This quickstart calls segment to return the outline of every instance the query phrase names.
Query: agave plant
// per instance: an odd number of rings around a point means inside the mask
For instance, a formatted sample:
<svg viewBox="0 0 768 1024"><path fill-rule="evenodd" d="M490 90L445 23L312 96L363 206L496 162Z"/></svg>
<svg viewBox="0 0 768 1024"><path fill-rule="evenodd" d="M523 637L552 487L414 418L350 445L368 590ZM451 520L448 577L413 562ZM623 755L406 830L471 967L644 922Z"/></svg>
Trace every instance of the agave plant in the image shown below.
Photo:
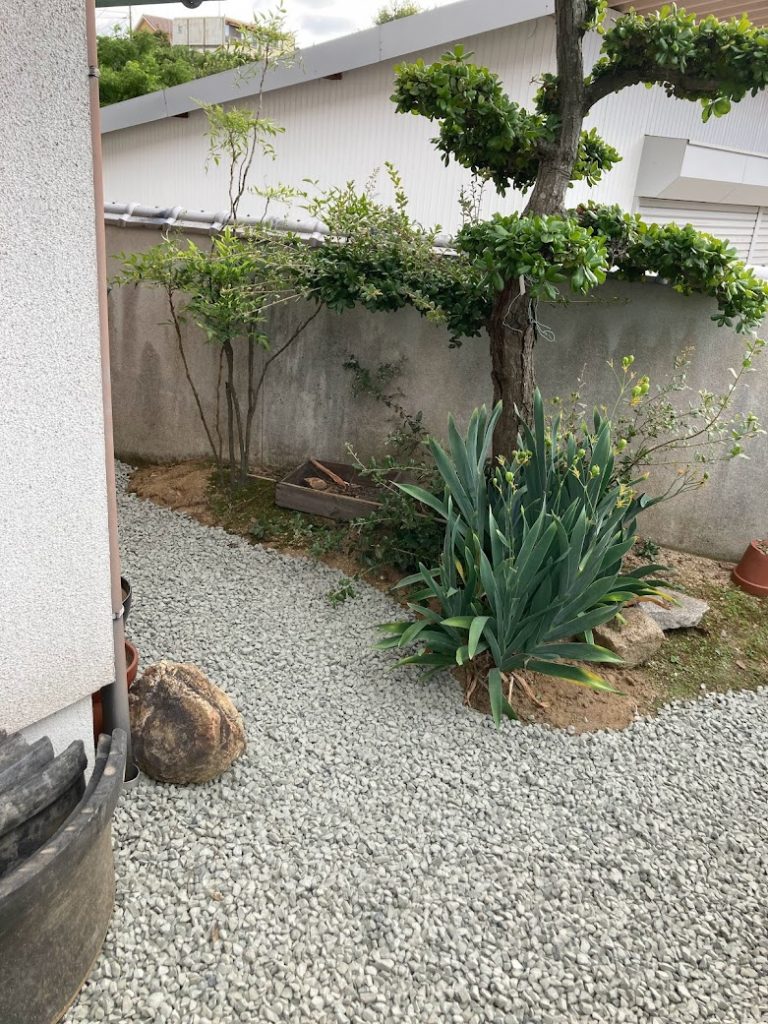
<svg viewBox="0 0 768 1024"><path fill-rule="evenodd" d="M533 430L525 428L514 468L502 464L489 468L488 457L500 405L490 415L484 406L472 415L465 438L449 420L449 453L432 439L429 446L445 485L443 501L413 485L401 484L403 491L437 511L446 524L442 556L436 568L420 565L419 572L401 581L400 587L418 587L408 602L417 619L384 624L379 649L402 648L417 643L420 650L400 661L434 670L491 660L487 680L492 714L498 725L503 715L515 717L503 684L511 688L523 668L600 690L613 690L606 681L579 662L621 662L615 654L593 643L592 629L614 617L625 602L641 596L660 595L657 580L648 578L661 567L652 565L623 574L622 562L633 543L637 513L646 503L614 480L610 422L596 414L594 435L586 432L581 444L571 435L561 438L557 419L547 431L541 395L536 394Z"/></svg>

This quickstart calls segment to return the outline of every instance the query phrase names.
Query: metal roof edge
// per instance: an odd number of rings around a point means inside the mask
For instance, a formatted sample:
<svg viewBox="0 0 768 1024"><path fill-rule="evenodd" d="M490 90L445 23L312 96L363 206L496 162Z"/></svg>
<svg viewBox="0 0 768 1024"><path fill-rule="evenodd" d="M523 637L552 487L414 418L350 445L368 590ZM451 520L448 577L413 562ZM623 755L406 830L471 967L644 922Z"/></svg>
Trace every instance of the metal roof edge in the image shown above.
<svg viewBox="0 0 768 1024"><path fill-rule="evenodd" d="M276 69L265 76L264 91L272 91L342 73L531 20L553 13L555 0L516 0L512 6L500 0L460 0L454 3L315 45L300 52L300 61L291 68ZM202 103L224 103L257 93L258 78L254 71L258 64L238 68L101 108L101 129L104 134L189 112Z"/></svg>

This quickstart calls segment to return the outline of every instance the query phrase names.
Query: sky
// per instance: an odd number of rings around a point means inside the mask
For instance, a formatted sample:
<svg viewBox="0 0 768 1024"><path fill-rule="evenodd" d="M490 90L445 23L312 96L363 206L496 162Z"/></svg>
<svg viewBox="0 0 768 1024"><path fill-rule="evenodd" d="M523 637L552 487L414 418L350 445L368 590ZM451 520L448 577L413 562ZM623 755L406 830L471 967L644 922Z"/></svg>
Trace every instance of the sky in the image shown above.
<svg viewBox="0 0 768 1024"><path fill-rule="evenodd" d="M385 0L285 0L289 26L297 33L298 46L305 46L370 27ZM254 10L274 10L275 4L265 0L207 0L198 8L192 11L179 3L157 4L137 4L130 6L134 25L143 13L152 13L168 17L212 15L225 15L248 21ZM127 26L129 7L97 10L97 24L99 32L108 32L113 24L120 23ZM426 0L421 5L426 9L443 5L453 0Z"/></svg>

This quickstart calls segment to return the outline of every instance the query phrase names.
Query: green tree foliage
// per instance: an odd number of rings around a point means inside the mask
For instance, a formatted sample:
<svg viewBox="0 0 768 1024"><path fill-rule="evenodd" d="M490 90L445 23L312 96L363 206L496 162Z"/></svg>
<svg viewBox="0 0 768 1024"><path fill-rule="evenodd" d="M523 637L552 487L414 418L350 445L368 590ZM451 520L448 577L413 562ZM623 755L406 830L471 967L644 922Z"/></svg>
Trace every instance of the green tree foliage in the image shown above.
<svg viewBox="0 0 768 1024"><path fill-rule="evenodd" d="M701 102L703 119L722 116L747 94L754 95L768 84L768 29L753 27L745 17L722 22L712 17L698 19L671 5L649 15L621 15L606 29L602 23L606 5L600 0L555 0L557 74L544 74L532 112L507 98L497 75L472 63L460 46L429 66L420 61L398 67L393 99L399 112L410 112L438 123L434 144L448 164L451 158L493 184L500 195L512 188L531 195L522 215L501 216L465 227L456 244L482 276L491 296L485 324L490 337L494 398L505 402L494 442L497 453L513 450L521 419L531 420L535 387L533 356L538 330L537 301L556 298L561 286L586 295L615 267L620 276L632 279L653 272L683 294L703 293L718 303L717 323L752 332L768 310L768 287L741 264L732 246L685 226L648 226L614 208L586 204L577 210L566 210L566 193L575 180L594 186L621 156L594 131L581 128L589 112L604 96L639 83L662 86L669 96ZM602 33L602 52L595 66L585 74L583 63L583 37L593 28Z"/></svg>
<svg viewBox="0 0 768 1024"><path fill-rule="evenodd" d="M130 34L118 29L109 35L98 37L98 55L100 70L100 102L103 106L191 81L237 67L245 67L244 73L255 76L260 108L265 76L271 68L293 64L296 53L295 35L285 28L285 11L281 2L271 11L255 12L251 24L242 26L240 38L212 51L200 52L184 46L172 46L164 33L141 31Z"/></svg>
<svg viewBox="0 0 768 1024"><path fill-rule="evenodd" d="M131 34L117 30L113 34L98 37L98 57L100 69L100 104L104 106L184 83L248 63L252 60L242 49L221 48L211 52L202 53L183 46L172 46L164 34L142 31Z"/></svg>
<svg viewBox="0 0 768 1024"><path fill-rule="evenodd" d="M422 9L420 5L410 0L393 0L380 8L375 19L375 24L380 25L414 15L420 13Z"/></svg>

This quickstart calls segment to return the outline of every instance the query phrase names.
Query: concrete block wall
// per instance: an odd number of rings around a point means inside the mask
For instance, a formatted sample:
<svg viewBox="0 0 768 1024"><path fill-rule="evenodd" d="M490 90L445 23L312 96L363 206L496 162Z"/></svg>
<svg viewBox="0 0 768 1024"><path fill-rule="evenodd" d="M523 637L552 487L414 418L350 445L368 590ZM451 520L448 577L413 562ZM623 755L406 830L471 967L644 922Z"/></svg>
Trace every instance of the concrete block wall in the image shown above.
<svg viewBox="0 0 768 1024"><path fill-rule="evenodd" d="M443 435L449 412L463 422L477 405L492 398L487 338L467 339L459 349L450 349L446 332L407 309L391 315L355 310L339 315L323 310L299 340L269 368L254 425L253 458L257 463L291 468L311 454L344 459L347 441L364 457L379 452L392 420L387 410L368 397L352 397L350 373L343 368L344 359L354 354L367 366L403 360L403 372L397 382L406 409L423 412L428 430ZM583 377L585 399L594 401L616 393L606 361L633 353L637 369L657 381L671 372L675 356L683 347L695 347L690 387L723 388L729 379L728 368L739 364L745 340L710 320L715 304L699 297L682 297L663 285L650 281L640 284L613 283L600 288L592 300L560 305L542 304L538 316L554 335L554 341L540 340L536 357L539 383L545 396L568 396ZM207 455L207 445L160 294L146 287L113 288L110 301L115 447L126 459L168 461ZM715 467L709 485L648 512L640 529L658 542L702 554L737 559L751 537L768 536L768 441L763 438L751 450L751 461L738 460ZM217 351L193 329L188 331L187 355L193 378L199 383L206 411L212 418L216 402ZM764 359L738 401L768 423L768 357ZM109 227L108 252L138 251L159 241L156 230ZM295 305L278 310L273 319L273 338L284 337L309 310Z"/></svg>

